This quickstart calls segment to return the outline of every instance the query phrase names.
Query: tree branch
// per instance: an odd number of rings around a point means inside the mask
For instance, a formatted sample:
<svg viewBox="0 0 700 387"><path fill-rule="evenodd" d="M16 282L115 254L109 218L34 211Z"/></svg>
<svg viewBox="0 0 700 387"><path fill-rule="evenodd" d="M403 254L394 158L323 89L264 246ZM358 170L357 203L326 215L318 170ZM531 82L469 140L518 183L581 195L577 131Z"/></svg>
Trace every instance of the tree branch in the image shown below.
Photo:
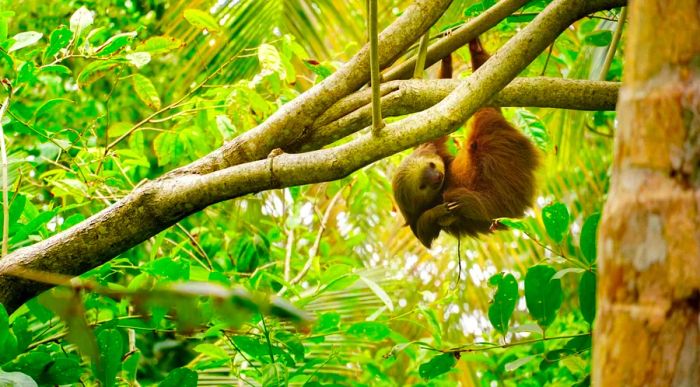
<svg viewBox="0 0 700 387"><path fill-rule="evenodd" d="M476 109L486 103L521 71L567 27L582 16L605 6L617 6L622 0L555 0L537 17L504 46L474 74L465 80L441 102L429 109L388 125L377 135L366 135L334 148L299 154L283 154L270 159L255 161L218 170L221 166L240 158L229 153L245 144L241 151L251 157L272 144L280 143L273 135L260 145L246 143L247 139L259 136L264 127L271 128L265 135L287 130L298 135L298 127L286 125L303 121L309 126L320 113L307 104L319 95L329 96L333 104L343 96L327 90L323 92L316 88L299 102L292 101L275 114L274 125L262 125L251 134L244 134L245 141L209 156L176 173L170 173L155 181L145 183L120 201L72 228L33 245L13 252L0 262L0 300L10 312L48 286L21 277L23 269L71 275L78 275L103 263L176 223L183 218L217 202L264 190L339 179L368 164L431 138L450 133L467 120ZM417 9L412 16L425 21L438 0L432 1L417 1L426 9ZM366 50L363 50L365 60L361 77L339 69L353 81L367 78ZM316 111L309 122L297 116L300 111ZM334 81L346 91L352 88L340 79ZM384 47L395 47L388 33ZM415 27L415 40L426 30ZM289 134L280 133L284 138L283 145L288 144ZM207 170L212 172L205 175L197 174ZM293 118L280 117L289 113ZM182 173L188 170L196 173L190 174ZM331 104L324 104L324 110Z"/></svg>
<svg viewBox="0 0 700 387"><path fill-rule="evenodd" d="M244 133L208 155L184 167L172 171L167 175L174 175L191 173L204 174L234 165L264 158L274 149L284 147L293 140L304 136L315 119L339 99L356 91L369 81L369 48L366 44L356 55L332 75L283 106L262 124ZM379 54L379 65L383 68L389 66L428 30L433 25L449 6L452 0L416 0L402 15L379 35L379 46L383 47Z"/></svg>
<svg viewBox="0 0 700 387"><path fill-rule="evenodd" d="M544 77L517 78L485 105L505 107L542 107L577 110L615 110L620 84L615 82L605 82L574 80ZM329 109L328 114L341 116L336 120L329 123L325 114L316 122L328 122L322 125L315 123L309 136L302 142L290 145L287 149L291 151L305 151L318 149L368 126L371 124L370 100L371 96L366 89L345 98ZM411 114L427 109L438 103L461 84L462 80L416 80L394 81L386 83L386 92L382 100L382 116L387 117ZM342 114L337 114L342 109Z"/></svg>

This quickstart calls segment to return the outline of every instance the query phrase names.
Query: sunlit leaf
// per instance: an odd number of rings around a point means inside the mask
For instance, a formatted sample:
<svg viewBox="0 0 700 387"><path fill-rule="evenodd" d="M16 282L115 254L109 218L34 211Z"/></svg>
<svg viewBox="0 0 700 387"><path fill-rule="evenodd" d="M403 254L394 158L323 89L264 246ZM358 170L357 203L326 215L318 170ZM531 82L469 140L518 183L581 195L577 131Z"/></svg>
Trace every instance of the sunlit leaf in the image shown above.
<svg viewBox="0 0 700 387"><path fill-rule="evenodd" d="M542 217L547 233L555 242L560 243L568 232L569 220L569 213L565 205L561 203L555 203L542 209Z"/></svg>
<svg viewBox="0 0 700 387"><path fill-rule="evenodd" d="M44 58L50 58L57 54L61 49L66 48L71 41L73 37L73 31L65 28L60 28L53 31L50 36L49 40L49 44L46 49L44 54Z"/></svg>
<svg viewBox="0 0 700 387"><path fill-rule="evenodd" d="M78 9L70 18L70 30L77 34L80 31L82 31L93 23L94 19L93 18L92 12L83 6Z"/></svg>
<svg viewBox="0 0 700 387"><path fill-rule="evenodd" d="M0 386L7 387L33 387L38 386L37 384L30 376L20 372L5 372L0 368Z"/></svg>
<svg viewBox="0 0 700 387"><path fill-rule="evenodd" d="M200 28L205 29L211 32L220 32L220 27L216 20L208 13L204 11L197 9L186 9L184 12L184 16L187 21L194 26Z"/></svg>
<svg viewBox="0 0 700 387"><path fill-rule="evenodd" d="M161 106L161 101L159 97L158 93L155 87L151 81L146 77L140 74L134 74L132 79L132 83L135 91L138 97L151 108L158 110Z"/></svg>
<svg viewBox="0 0 700 387"><path fill-rule="evenodd" d="M161 54L168 53L174 50L181 48L185 45L184 41L180 40L180 39L168 36L155 36L157 37L152 37L137 46L136 47L135 51L140 52L146 52L152 55L157 54Z"/></svg>
<svg viewBox="0 0 700 387"><path fill-rule="evenodd" d="M108 56L118 51L128 44L136 36L136 32L127 32L118 34L111 37L104 43L95 49L95 53L99 56Z"/></svg>
<svg viewBox="0 0 700 387"><path fill-rule="evenodd" d="M143 67L151 61L151 55L146 52L134 52L126 55L126 59L133 65L138 68Z"/></svg>
<svg viewBox="0 0 700 387"><path fill-rule="evenodd" d="M35 44L42 38L43 34L38 32L32 31L27 31L16 34L12 38L15 42L9 47L8 52L12 52Z"/></svg>
<svg viewBox="0 0 700 387"><path fill-rule="evenodd" d="M534 356L525 356L514 361L507 363L506 363L504 367L507 372L509 372L513 371L522 366L528 363L534 359Z"/></svg>
<svg viewBox="0 0 700 387"><path fill-rule="evenodd" d="M77 78L78 83L82 88L97 80L109 73L116 67L120 65L122 62L114 60L107 60L103 61L96 61L89 64L81 71Z"/></svg>

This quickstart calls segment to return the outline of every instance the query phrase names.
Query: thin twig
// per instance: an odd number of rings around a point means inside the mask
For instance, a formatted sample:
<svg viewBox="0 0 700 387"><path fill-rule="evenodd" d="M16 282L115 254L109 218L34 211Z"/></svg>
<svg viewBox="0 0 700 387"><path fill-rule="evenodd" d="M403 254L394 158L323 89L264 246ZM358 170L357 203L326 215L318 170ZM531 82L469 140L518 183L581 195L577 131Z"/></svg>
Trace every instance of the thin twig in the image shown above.
<svg viewBox="0 0 700 387"><path fill-rule="evenodd" d="M2 189L3 211L3 221L2 244L2 257L6 256L8 252L9 234L9 206L8 183L8 162L4 134L4 130L2 126L2 120L9 105L10 95L8 95L3 102L2 106L0 108L0 153L2 165Z"/></svg>
<svg viewBox="0 0 700 387"><path fill-rule="evenodd" d="M604 81L610 68L613 59L622 34L622 31L626 17L627 7L624 7L618 19L615 31L604 61L603 67L599 75L599 80Z"/></svg>
<svg viewBox="0 0 700 387"><path fill-rule="evenodd" d="M381 116L381 104L380 85L379 64L378 51L377 0L369 0L369 29L370 51L370 70L371 78L372 100L372 131L376 134L379 130L385 126Z"/></svg>

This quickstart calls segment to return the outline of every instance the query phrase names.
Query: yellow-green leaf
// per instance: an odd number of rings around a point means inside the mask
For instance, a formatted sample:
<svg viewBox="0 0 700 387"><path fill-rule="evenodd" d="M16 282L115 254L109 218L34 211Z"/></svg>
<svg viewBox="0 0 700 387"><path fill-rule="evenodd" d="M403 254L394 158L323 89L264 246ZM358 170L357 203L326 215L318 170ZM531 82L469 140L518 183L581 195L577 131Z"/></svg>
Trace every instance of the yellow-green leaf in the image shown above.
<svg viewBox="0 0 700 387"><path fill-rule="evenodd" d="M155 87L151 81L146 77L140 74L135 74L132 79L134 89L136 93L140 100L147 104L151 108L156 110L161 107L161 101L159 97L158 93Z"/></svg>
<svg viewBox="0 0 700 387"><path fill-rule="evenodd" d="M173 37L167 36L157 36L149 39L142 43L138 45L135 51L143 52L147 52L151 54L160 54L167 53L171 51L182 47L185 45L184 41Z"/></svg>
<svg viewBox="0 0 700 387"><path fill-rule="evenodd" d="M197 27L208 30L210 32L220 32L220 27L215 19L207 12L196 9L186 9L184 12L184 16L187 21L194 26Z"/></svg>
<svg viewBox="0 0 700 387"><path fill-rule="evenodd" d="M82 70L78 76L77 80L80 87L85 86L93 82L102 77L115 67L119 65L121 62L114 60L107 60L105 61L97 61L93 62L88 65Z"/></svg>

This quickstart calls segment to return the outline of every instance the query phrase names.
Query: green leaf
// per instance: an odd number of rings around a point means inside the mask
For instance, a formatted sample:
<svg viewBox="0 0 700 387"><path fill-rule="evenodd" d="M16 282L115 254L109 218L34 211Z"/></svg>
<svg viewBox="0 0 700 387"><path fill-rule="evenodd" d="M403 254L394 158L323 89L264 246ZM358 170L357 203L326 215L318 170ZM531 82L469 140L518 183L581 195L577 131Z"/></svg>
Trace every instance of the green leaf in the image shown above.
<svg viewBox="0 0 700 387"><path fill-rule="evenodd" d="M150 38L136 47L135 51L140 52L146 52L152 54L162 54L171 52L173 50L181 48L185 46L185 42L180 39L168 36L157 36Z"/></svg>
<svg viewBox="0 0 700 387"><path fill-rule="evenodd" d="M190 266L188 261L182 260L175 260L170 257L165 257L153 261L143 270L145 271L170 281L185 280L189 279Z"/></svg>
<svg viewBox="0 0 700 387"><path fill-rule="evenodd" d="M216 20L209 13L202 11L198 9L186 9L184 12L184 16L187 21L194 26L200 28L208 30L210 32L220 32L220 27Z"/></svg>
<svg viewBox="0 0 700 387"><path fill-rule="evenodd" d="M110 55L120 50L125 46L131 42L136 35L136 32L127 32L115 35L111 37L104 43L95 49L95 53L99 56L102 57Z"/></svg>
<svg viewBox="0 0 700 387"><path fill-rule="evenodd" d="M612 32L608 30L603 30L601 31L595 31L589 34L584 38L583 43L589 45L598 46L600 47L607 46L611 43L612 39Z"/></svg>
<svg viewBox="0 0 700 387"><path fill-rule="evenodd" d="M338 328L341 320L341 316L337 313L333 312L329 312L320 315L313 330L315 333L331 331L336 331Z"/></svg>
<svg viewBox="0 0 700 387"><path fill-rule="evenodd" d="M525 294L527 307L531 315L541 327L548 327L554 320L557 312L561 305L563 297L560 280L551 278L555 275L555 269L547 265L539 265L529 268L525 278Z"/></svg>
<svg viewBox="0 0 700 387"><path fill-rule="evenodd" d="M40 67L40 73L56 73L66 75L72 75L72 71L68 67L61 65L51 65L47 66L44 66Z"/></svg>
<svg viewBox="0 0 700 387"><path fill-rule="evenodd" d="M232 339L238 349L246 353L257 360L269 362L269 348L266 343L262 343L259 339L247 336L236 336Z"/></svg>
<svg viewBox="0 0 700 387"><path fill-rule="evenodd" d="M10 244L14 244L23 241L30 235L42 226L49 222L55 215L57 213L54 211L46 211L38 214L38 216L32 219L24 226L18 230L10 240Z"/></svg>
<svg viewBox="0 0 700 387"><path fill-rule="evenodd" d="M155 87L151 81L146 77L140 74L134 74L132 81L133 86L136 93L140 100L147 104L146 105L155 110L160 109L161 105L161 101L159 97L158 93Z"/></svg>
<svg viewBox="0 0 700 387"><path fill-rule="evenodd" d="M46 49L44 53L44 61L46 61L58 53L62 49L68 46L71 41L73 37L73 33L71 30L64 28L59 28L52 32L49 38L49 44Z"/></svg>
<svg viewBox="0 0 700 387"><path fill-rule="evenodd" d="M601 215L598 212L590 216L585 220L580 237L580 248L583 255L589 264L591 264L595 262L597 258L597 235L598 227Z"/></svg>
<svg viewBox="0 0 700 387"><path fill-rule="evenodd" d="M518 300L518 285L515 277L511 274L507 274L498 281L498 287L492 303L489 308L488 312L489 320L496 330L505 335L508 332L509 322Z"/></svg>
<svg viewBox="0 0 700 387"><path fill-rule="evenodd" d="M4 306L0 303L0 348L2 348L10 334L9 325L9 317Z"/></svg>
<svg viewBox="0 0 700 387"><path fill-rule="evenodd" d="M282 73L283 69L282 62L279 53L275 47L269 44L262 44L258 49L258 59L262 68L262 74L265 75L271 73Z"/></svg>
<svg viewBox="0 0 700 387"><path fill-rule="evenodd" d="M428 362L420 365L419 369L419 373L422 378L427 379L432 379L451 370L456 364L456 359L454 355L450 353L444 353L433 358Z"/></svg>
<svg viewBox="0 0 700 387"><path fill-rule="evenodd" d="M67 385L80 384L80 378L83 372L83 370L79 362L73 358L63 357L55 360L46 372L45 377L49 379L52 385Z"/></svg>
<svg viewBox="0 0 700 387"><path fill-rule="evenodd" d="M374 341L378 341L382 340L386 338L391 334L391 330L386 325L381 323L375 322L366 321L353 324L347 331L347 334L354 336L362 337L366 337Z"/></svg>
<svg viewBox="0 0 700 387"><path fill-rule="evenodd" d="M555 203L542 209L542 217L547 233L555 242L560 243L568 232L569 218L569 213L565 205L561 203Z"/></svg>
<svg viewBox="0 0 700 387"><path fill-rule="evenodd" d="M120 65L122 62L115 60L106 60L104 61L96 61L89 64L81 71L77 78L77 81L80 87L84 87L97 80L105 75L110 72L114 68Z"/></svg>
<svg viewBox="0 0 700 387"><path fill-rule="evenodd" d="M104 329L97 336L97 340L99 351L99 359L96 376L101 381L103 386L112 386L116 385L116 377L121 369L121 358L123 354L123 339L121 333L115 329Z"/></svg>
<svg viewBox="0 0 700 387"><path fill-rule="evenodd" d="M177 368L169 372L166 378L157 385L160 387L196 387L198 380L198 374L192 370L185 367L180 367L182 368Z"/></svg>
<svg viewBox="0 0 700 387"><path fill-rule="evenodd" d="M587 271L582 274L579 284L579 302L582 314L585 320L592 325L596 314L596 275L589 271Z"/></svg>
<svg viewBox="0 0 700 387"><path fill-rule="evenodd" d="M25 31L27 32L22 32L15 35L11 38L15 41L14 42L7 52L12 52L35 44L42 38L43 34L38 32L32 31Z"/></svg>
<svg viewBox="0 0 700 387"><path fill-rule="evenodd" d="M196 346L194 348L195 351L201 353L210 357L214 359L225 359L229 358L228 353L222 348L213 344L208 343L204 343Z"/></svg>

